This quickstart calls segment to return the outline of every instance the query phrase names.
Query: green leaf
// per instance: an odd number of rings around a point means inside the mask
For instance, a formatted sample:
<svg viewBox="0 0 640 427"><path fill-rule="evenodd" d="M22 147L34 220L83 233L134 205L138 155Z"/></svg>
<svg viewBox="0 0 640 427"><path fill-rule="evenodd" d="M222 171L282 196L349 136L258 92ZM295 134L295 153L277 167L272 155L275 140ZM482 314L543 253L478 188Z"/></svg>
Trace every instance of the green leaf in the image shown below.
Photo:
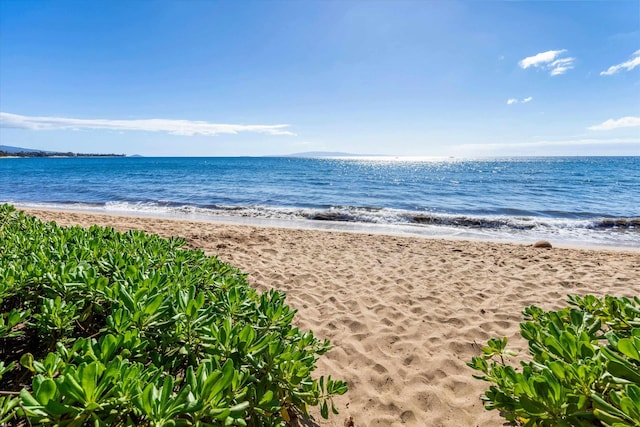
<svg viewBox="0 0 640 427"><path fill-rule="evenodd" d="M164 300L164 298L162 294L160 294L153 298L152 302L147 302L145 307L144 308L144 314L149 315L154 314L162 304Z"/></svg>
<svg viewBox="0 0 640 427"><path fill-rule="evenodd" d="M220 391L227 389L231 384L234 374L234 368L233 363L231 359L227 359L225 363L222 368L222 376L214 386L211 393L216 395L220 393Z"/></svg>
<svg viewBox="0 0 640 427"><path fill-rule="evenodd" d="M59 379L58 386L62 393L68 395L74 399L81 402L85 401L83 388L81 386L70 373L67 374L65 374Z"/></svg>
<svg viewBox="0 0 640 427"><path fill-rule="evenodd" d="M532 415L537 415L537 416L541 415L545 413L545 407L527 396L520 396L519 402L523 409L528 413Z"/></svg>
<svg viewBox="0 0 640 427"><path fill-rule="evenodd" d="M163 386L161 390L160 401L159 403L162 405L167 405L170 400L171 394L173 390L173 378L170 376L166 376L164 379Z"/></svg>
<svg viewBox="0 0 640 427"><path fill-rule="evenodd" d="M623 338L618 341L618 350L625 355L633 360L640 361L640 354L638 350L640 347L640 339L633 337L635 338Z"/></svg>
<svg viewBox="0 0 640 427"><path fill-rule="evenodd" d="M107 363L113 356L118 346L118 341L115 336L111 334L107 334L102 337L100 341L100 358L103 363Z"/></svg>
<svg viewBox="0 0 640 427"><path fill-rule="evenodd" d="M154 406L157 399L158 392L153 383L149 383L144 389L140 396L141 409L145 412L144 413L149 415L154 414Z"/></svg>
<svg viewBox="0 0 640 427"><path fill-rule="evenodd" d="M326 400L321 404L320 409L321 416L325 419L328 419L329 413L329 411Z"/></svg>
<svg viewBox="0 0 640 427"><path fill-rule="evenodd" d="M552 361L554 362L549 362L548 366L556 377L561 380L564 380L566 377L566 372L564 363L559 361Z"/></svg>
<svg viewBox="0 0 640 427"><path fill-rule="evenodd" d="M593 412L596 417L597 418L605 422L606 424L611 425L615 423L623 422L626 417L624 413L606 401L599 395L595 393L591 396L595 404L595 408Z"/></svg>
<svg viewBox="0 0 640 427"><path fill-rule="evenodd" d="M125 307L130 311L128 312L134 312L136 311L136 307L133 299L123 284L121 284L119 288L119 295L120 299Z"/></svg>
<svg viewBox="0 0 640 427"><path fill-rule="evenodd" d="M27 369L32 372L35 372L35 369L33 365L34 360L34 356L30 353L26 353L21 356L20 361L21 366L25 367Z"/></svg>
<svg viewBox="0 0 640 427"><path fill-rule="evenodd" d="M258 406L262 406L269 403L273 400L274 394L272 390L267 390L259 401Z"/></svg>
<svg viewBox="0 0 640 427"><path fill-rule="evenodd" d="M622 363L614 360L610 360L607 364L607 369L613 376L631 381L637 384L640 384L640 373L637 368L633 366L629 363Z"/></svg>
<svg viewBox="0 0 640 427"><path fill-rule="evenodd" d="M230 416L234 418L240 418L244 417L246 413L248 408L250 407L250 403L246 401L245 401L230 408Z"/></svg>
<svg viewBox="0 0 640 427"><path fill-rule="evenodd" d="M84 392L85 397L88 402L92 402L94 398L94 395L98 381L98 362L92 362L94 363L80 365L78 369L78 373L80 378L80 383Z"/></svg>
<svg viewBox="0 0 640 427"><path fill-rule="evenodd" d="M35 399L42 405L46 405L50 400L54 398L57 390L56 383L51 379L47 378L43 378L34 388Z"/></svg>
<svg viewBox="0 0 640 427"><path fill-rule="evenodd" d="M41 406L40 402L30 394L27 390L23 388L20 392L20 397L22 401L22 403L26 406L33 406L31 407Z"/></svg>
<svg viewBox="0 0 640 427"><path fill-rule="evenodd" d="M333 402L331 402L331 409L333 414L338 415L339 413L338 409L335 406Z"/></svg>
<svg viewBox="0 0 640 427"><path fill-rule="evenodd" d="M74 408L66 405L52 398L45 407L46 412L55 416L64 416L68 414L73 414L79 412Z"/></svg>

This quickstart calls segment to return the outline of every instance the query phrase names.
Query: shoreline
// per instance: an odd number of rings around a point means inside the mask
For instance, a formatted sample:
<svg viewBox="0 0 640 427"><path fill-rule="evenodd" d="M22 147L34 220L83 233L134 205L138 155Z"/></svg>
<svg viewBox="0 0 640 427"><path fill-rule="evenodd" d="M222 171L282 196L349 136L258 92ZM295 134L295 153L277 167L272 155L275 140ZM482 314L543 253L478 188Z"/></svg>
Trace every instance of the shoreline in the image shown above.
<svg viewBox="0 0 640 427"><path fill-rule="evenodd" d="M573 240L566 238L553 239L543 235L537 236L518 236L514 234L508 235L486 232L451 226L429 226L410 224L389 224L303 219L283 219L225 215L208 216L203 214L193 213L150 212L140 211L134 212L114 209L108 211L102 208L54 206L39 207L24 203L12 203L17 210L34 211L51 211L137 218L149 218L166 219L180 221L193 221L216 224L290 229L297 230L312 230L330 232L340 232L360 234L370 234L427 239L439 239L457 241L484 242L517 245L532 245L539 240L548 240L554 247L568 249L591 250L602 250L606 251L640 253L640 241L636 247L612 243L596 243Z"/></svg>
<svg viewBox="0 0 640 427"><path fill-rule="evenodd" d="M462 240L257 226L192 220L48 210L26 209L26 213L63 225L109 226L121 231L136 229L158 234L185 238L187 248L197 248L237 267L246 274L250 284L260 291L275 289L286 292L288 305L297 310L294 324L304 330L312 330L317 337L330 340L334 348L318 360L317 374L346 380L351 390L335 400L340 414L325 422L312 410L319 427L342 427L349 416L353 416L356 426L500 426L505 422L496 411L486 411L479 400L488 385L472 377L474 371L465 364L479 354L489 338L507 336L510 348L518 352L521 358L527 354L526 342L518 335L522 309L533 304L548 310L566 306L566 294L631 296L638 295L640 271L640 255L636 252L566 248L540 249L524 245Z"/></svg>

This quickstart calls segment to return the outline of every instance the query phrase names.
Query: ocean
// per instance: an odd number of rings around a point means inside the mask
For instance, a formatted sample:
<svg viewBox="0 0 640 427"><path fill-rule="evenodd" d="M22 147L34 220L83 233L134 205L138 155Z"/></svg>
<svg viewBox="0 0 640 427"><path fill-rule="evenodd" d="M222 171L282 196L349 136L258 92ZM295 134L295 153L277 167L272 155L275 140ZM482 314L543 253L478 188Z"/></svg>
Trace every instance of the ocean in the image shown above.
<svg viewBox="0 0 640 427"><path fill-rule="evenodd" d="M640 157L559 157L486 159L478 160L359 157L343 158L246 157L228 158L180 158L117 157L113 158L0 158L0 202L28 207L85 210L107 213L132 214L232 221L247 223L460 238L472 238L525 242L543 239L558 243L588 246L640 247Z"/></svg>

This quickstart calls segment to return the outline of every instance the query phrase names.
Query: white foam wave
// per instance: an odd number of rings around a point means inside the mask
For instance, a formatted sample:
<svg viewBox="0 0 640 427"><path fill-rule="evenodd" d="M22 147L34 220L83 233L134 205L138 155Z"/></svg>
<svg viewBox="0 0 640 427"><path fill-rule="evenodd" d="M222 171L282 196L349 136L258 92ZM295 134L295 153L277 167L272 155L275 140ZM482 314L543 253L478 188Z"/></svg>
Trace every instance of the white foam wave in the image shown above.
<svg viewBox="0 0 640 427"><path fill-rule="evenodd" d="M35 203L17 203L18 206L35 208L75 210L115 214L152 216L204 220L215 220L294 227L393 233L426 236L453 237L506 241L533 241L542 239L574 245L640 248L640 227L636 226L640 219L622 220L608 219L569 219L538 217L494 215L479 216L431 213L382 208L334 207L324 209L254 206L219 206L201 207L189 205L173 204L167 201L157 202L139 202L114 201L103 204L71 203L67 204ZM598 227L604 222L607 227ZM626 226L617 226L616 221L621 224Z"/></svg>

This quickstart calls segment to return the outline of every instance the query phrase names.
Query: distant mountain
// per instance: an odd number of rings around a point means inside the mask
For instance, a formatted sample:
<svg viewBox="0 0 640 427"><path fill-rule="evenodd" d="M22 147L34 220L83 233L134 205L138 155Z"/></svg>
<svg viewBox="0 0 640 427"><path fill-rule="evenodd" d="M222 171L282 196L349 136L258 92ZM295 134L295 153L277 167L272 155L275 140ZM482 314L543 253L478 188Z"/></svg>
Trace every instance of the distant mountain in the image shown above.
<svg viewBox="0 0 640 427"><path fill-rule="evenodd" d="M43 153L47 153L51 154L57 152L44 150L18 147L2 145L0 145L0 151L2 151L10 154L21 153L19 152L26 153L38 153L42 152Z"/></svg>
<svg viewBox="0 0 640 427"><path fill-rule="evenodd" d="M331 152L315 151L310 152L305 152L290 154L284 157L295 157L312 158L335 157L372 157L376 155L362 154L357 154L342 152Z"/></svg>

